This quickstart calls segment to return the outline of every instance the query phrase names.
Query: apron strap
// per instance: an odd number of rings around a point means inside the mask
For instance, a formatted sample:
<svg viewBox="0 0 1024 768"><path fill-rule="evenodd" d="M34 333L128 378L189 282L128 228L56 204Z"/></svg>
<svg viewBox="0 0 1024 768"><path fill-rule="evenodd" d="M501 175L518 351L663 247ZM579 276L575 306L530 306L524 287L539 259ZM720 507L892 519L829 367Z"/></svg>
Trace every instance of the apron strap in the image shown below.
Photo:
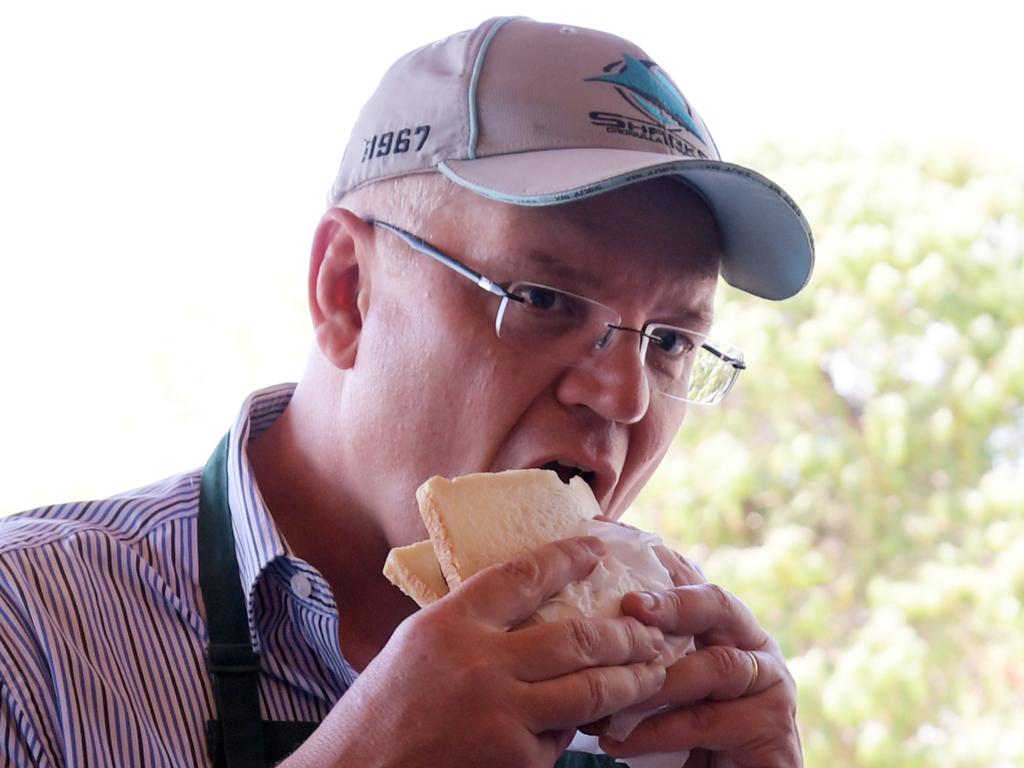
<svg viewBox="0 0 1024 768"><path fill-rule="evenodd" d="M215 703L220 720L209 722L207 728L208 749L220 747L229 768L263 768L265 761L262 722L260 717L258 660L252 649L246 603L241 585L227 495L227 452L229 435L225 435L204 468L201 482L198 527L199 581L206 605L208 638L206 661L211 678Z"/></svg>
<svg viewBox="0 0 1024 768"><path fill-rule="evenodd" d="M567 751L561 755L553 768L616 768L628 768L627 764L616 762L615 759L605 754L596 754L573 751Z"/></svg>

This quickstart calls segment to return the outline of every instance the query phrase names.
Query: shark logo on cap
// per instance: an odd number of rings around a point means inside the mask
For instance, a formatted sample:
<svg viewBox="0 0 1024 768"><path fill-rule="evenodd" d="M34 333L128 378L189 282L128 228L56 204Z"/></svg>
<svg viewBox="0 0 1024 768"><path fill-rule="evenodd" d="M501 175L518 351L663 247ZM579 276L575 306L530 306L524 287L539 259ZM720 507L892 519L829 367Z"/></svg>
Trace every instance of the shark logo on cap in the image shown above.
<svg viewBox="0 0 1024 768"><path fill-rule="evenodd" d="M639 111L667 127L680 127L691 133L705 145L711 145L710 139L692 118L692 110L681 92L653 61L640 59L625 53L622 60L614 62L604 67L606 74L588 78L584 80L611 83L627 102Z"/></svg>

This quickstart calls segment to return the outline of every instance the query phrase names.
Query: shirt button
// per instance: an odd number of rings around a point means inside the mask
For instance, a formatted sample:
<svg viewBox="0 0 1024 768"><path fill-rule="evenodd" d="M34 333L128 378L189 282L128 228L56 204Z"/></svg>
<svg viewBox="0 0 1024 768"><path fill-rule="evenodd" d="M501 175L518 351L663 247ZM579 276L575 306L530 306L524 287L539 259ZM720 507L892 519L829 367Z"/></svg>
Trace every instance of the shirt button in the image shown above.
<svg viewBox="0 0 1024 768"><path fill-rule="evenodd" d="M296 572L291 578L290 583L291 589L296 596L303 599L308 598L312 593L312 585L306 575L300 572Z"/></svg>

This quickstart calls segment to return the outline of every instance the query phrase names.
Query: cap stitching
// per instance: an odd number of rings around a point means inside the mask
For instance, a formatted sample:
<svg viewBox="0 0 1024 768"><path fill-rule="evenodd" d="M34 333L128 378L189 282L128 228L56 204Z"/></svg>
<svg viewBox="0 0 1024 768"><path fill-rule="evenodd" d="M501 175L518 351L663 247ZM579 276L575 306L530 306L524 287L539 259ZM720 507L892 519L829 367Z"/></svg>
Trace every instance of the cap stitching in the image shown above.
<svg viewBox="0 0 1024 768"><path fill-rule="evenodd" d="M470 80L468 91L470 133L467 150L467 159L475 159L478 130L476 95L477 86L485 55L490 44L496 33L508 22L525 18L520 16L498 18L485 37L477 54Z"/></svg>

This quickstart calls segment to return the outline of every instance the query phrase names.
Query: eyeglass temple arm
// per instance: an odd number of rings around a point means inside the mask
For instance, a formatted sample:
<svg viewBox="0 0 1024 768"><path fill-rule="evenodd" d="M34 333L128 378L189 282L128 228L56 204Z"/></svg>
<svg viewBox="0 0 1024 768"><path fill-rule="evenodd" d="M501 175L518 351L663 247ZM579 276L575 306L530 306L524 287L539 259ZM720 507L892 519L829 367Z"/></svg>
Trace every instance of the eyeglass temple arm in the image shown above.
<svg viewBox="0 0 1024 768"><path fill-rule="evenodd" d="M744 361L728 355L707 343L703 343L701 347L719 358L737 370L745 370L747 367Z"/></svg>
<svg viewBox="0 0 1024 768"><path fill-rule="evenodd" d="M371 226L382 228L396 235L402 239L412 248L434 259L474 283L482 289L502 298L518 298L508 293L505 288L486 277L438 250L428 243L415 235L383 221L370 219L366 222Z"/></svg>

